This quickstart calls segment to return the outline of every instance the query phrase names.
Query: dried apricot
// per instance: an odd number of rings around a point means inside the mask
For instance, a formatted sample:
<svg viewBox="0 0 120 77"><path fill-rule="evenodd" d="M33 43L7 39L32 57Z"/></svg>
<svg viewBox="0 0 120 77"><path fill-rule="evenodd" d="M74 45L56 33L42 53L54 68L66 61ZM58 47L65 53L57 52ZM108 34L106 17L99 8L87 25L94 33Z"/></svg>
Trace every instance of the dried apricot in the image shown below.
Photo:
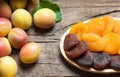
<svg viewBox="0 0 120 77"><path fill-rule="evenodd" d="M85 41L88 46L88 49L91 51L97 52L102 50L103 49L105 44L104 45L104 41L102 41L102 37L98 36L100 35L89 33L87 33L82 36L82 40Z"/></svg>
<svg viewBox="0 0 120 77"><path fill-rule="evenodd" d="M88 28L88 33L94 33L100 35L100 36L103 35L104 29L105 29L104 22L101 18L93 18L95 19L91 19L87 24Z"/></svg>
<svg viewBox="0 0 120 77"><path fill-rule="evenodd" d="M112 55L117 54L120 47L120 36L115 33L111 32L109 32L105 34L102 38L106 45L105 46L103 50L104 51Z"/></svg>
<svg viewBox="0 0 120 77"><path fill-rule="evenodd" d="M114 20L114 26L112 31L120 35L120 20Z"/></svg>
<svg viewBox="0 0 120 77"><path fill-rule="evenodd" d="M107 53L112 55L116 54L120 54L120 20L115 20L110 16L104 16L100 18L94 18L90 20L86 23L82 22L80 22L76 24L74 24L70 30L71 35L72 34L75 34L79 40L80 41L84 41L87 45L89 50L92 51L96 52L101 51L107 52Z"/></svg>
<svg viewBox="0 0 120 77"><path fill-rule="evenodd" d="M110 16L103 16L102 19L104 22L105 29L103 35L109 32L111 32L114 26L114 21L112 17Z"/></svg>
<svg viewBox="0 0 120 77"><path fill-rule="evenodd" d="M81 36L85 33L87 32L87 26L82 22L78 22L80 23L75 24L71 27L70 32L72 34L76 34L79 40L81 40Z"/></svg>
<svg viewBox="0 0 120 77"><path fill-rule="evenodd" d="M119 47L118 54L119 56L120 54L120 49Z"/></svg>

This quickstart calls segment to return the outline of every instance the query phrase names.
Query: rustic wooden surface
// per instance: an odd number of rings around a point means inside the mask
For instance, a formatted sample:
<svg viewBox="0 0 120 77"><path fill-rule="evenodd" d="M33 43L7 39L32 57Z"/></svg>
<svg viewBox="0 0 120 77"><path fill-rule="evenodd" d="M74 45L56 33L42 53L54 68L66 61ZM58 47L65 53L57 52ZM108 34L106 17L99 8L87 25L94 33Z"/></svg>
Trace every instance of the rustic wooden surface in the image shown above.
<svg viewBox="0 0 120 77"><path fill-rule="evenodd" d="M33 41L37 42L40 46L41 48L41 52L39 58L39 60L35 63L30 65L26 65L21 63L18 58L18 55L19 51L17 50L13 50L13 52L11 56L17 61L18 67L18 72L16 77L33 77L50 76L72 76L89 77L100 77L104 76L111 77L119 77L119 74L108 74L110 75L104 74L97 74L85 72L77 69L73 67L64 60L60 52L59 45L60 39L63 34L70 26L70 24L80 21L82 21L95 17L106 15L110 15L116 17L120 17L120 0L52 0L60 6L62 13L63 20L55 25L56 26L51 29L47 30L42 30L37 28L33 26L28 30L27 31L27 32L29 36L29 41Z"/></svg>

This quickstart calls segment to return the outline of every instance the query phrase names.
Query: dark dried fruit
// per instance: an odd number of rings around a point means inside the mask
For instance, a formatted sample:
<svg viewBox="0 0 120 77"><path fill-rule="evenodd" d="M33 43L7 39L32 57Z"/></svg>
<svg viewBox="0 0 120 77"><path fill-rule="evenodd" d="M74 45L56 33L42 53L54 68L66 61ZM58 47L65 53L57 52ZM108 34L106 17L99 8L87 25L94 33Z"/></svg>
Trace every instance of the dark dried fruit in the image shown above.
<svg viewBox="0 0 120 77"><path fill-rule="evenodd" d="M106 68L107 66L111 61L111 56L109 54L102 52L103 53L99 53L94 60L94 62L93 67L100 70Z"/></svg>
<svg viewBox="0 0 120 77"><path fill-rule="evenodd" d="M77 59L75 60L77 64L82 65L88 66L92 66L94 61L94 59L98 54L99 53L94 53L88 50L87 52L86 52L81 56Z"/></svg>
<svg viewBox="0 0 120 77"><path fill-rule="evenodd" d="M113 55L115 56L112 56L110 65L113 69L117 70L120 70L120 56L118 55Z"/></svg>
<svg viewBox="0 0 120 77"><path fill-rule="evenodd" d="M74 34L69 34L65 37L64 44L64 49L65 51L69 51L75 47L78 43L78 40L76 35Z"/></svg>
<svg viewBox="0 0 120 77"><path fill-rule="evenodd" d="M67 56L71 58L76 58L83 54L84 52L88 50L88 48L85 42L82 41L78 43L76 47L69 51L66 51Z"/></svg>

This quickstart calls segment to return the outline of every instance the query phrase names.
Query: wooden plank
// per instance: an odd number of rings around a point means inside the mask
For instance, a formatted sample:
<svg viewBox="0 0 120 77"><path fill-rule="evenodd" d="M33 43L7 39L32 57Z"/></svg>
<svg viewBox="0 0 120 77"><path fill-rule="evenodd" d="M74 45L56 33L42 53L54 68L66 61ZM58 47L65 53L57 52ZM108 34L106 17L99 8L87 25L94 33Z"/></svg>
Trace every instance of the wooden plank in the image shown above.
<svg viewBox="0 0 120 77"><path fill-rule="evenodd" d="M55 2L63 8L73 8L78 7L76 8L81 7L110 7L108 6L115 7L119 7L120 6L119 2L120 4L120 0L61 0L63 1L59 0L51 0Z"/></svg>
<svg viewBox="0 0 120 77"><path fill-rule="evenodd" d="M30 67L26 66L28 67L26 68L23 67L23 69L19 69L19 71L17 75L17 77L39 77L43 76L41 77L46 76L79 76L74 72L73 72L68 69L66 69L66 67L60 64L35 64L37 65L28 66Z"/></svg>

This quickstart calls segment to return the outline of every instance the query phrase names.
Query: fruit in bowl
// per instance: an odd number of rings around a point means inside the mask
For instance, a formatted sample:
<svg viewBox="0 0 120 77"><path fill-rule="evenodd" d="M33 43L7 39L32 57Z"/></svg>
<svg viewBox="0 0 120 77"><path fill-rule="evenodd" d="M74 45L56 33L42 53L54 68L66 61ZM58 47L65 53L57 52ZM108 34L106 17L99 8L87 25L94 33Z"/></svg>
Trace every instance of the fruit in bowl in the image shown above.
<svg viewBox="0 0 120 77"><path fill-rule="evenodd" d="M69 31L69 32L66 36L64 42L64 49L67 56L68 57L71 59L72 59L79 65L83 65L92 67L98 70L102 70L108 68L108 66L111 67L116 70L119 69L120 69L118 66L120 66L120 62L117 61L119 61L120 53L119 55L120 49L120 34L119 36L120 30L120 20L113 19L111 16L104 16L100 18L95 18L91 19L87 22L86 23L82 22L77 23L73 25L72 26ZM86 43L79 46L79 41L81 43L83 42ZM70 36L71 34L72 36L72 37ZM78 54L77 55L77 56L74 55Z"/></svg>

